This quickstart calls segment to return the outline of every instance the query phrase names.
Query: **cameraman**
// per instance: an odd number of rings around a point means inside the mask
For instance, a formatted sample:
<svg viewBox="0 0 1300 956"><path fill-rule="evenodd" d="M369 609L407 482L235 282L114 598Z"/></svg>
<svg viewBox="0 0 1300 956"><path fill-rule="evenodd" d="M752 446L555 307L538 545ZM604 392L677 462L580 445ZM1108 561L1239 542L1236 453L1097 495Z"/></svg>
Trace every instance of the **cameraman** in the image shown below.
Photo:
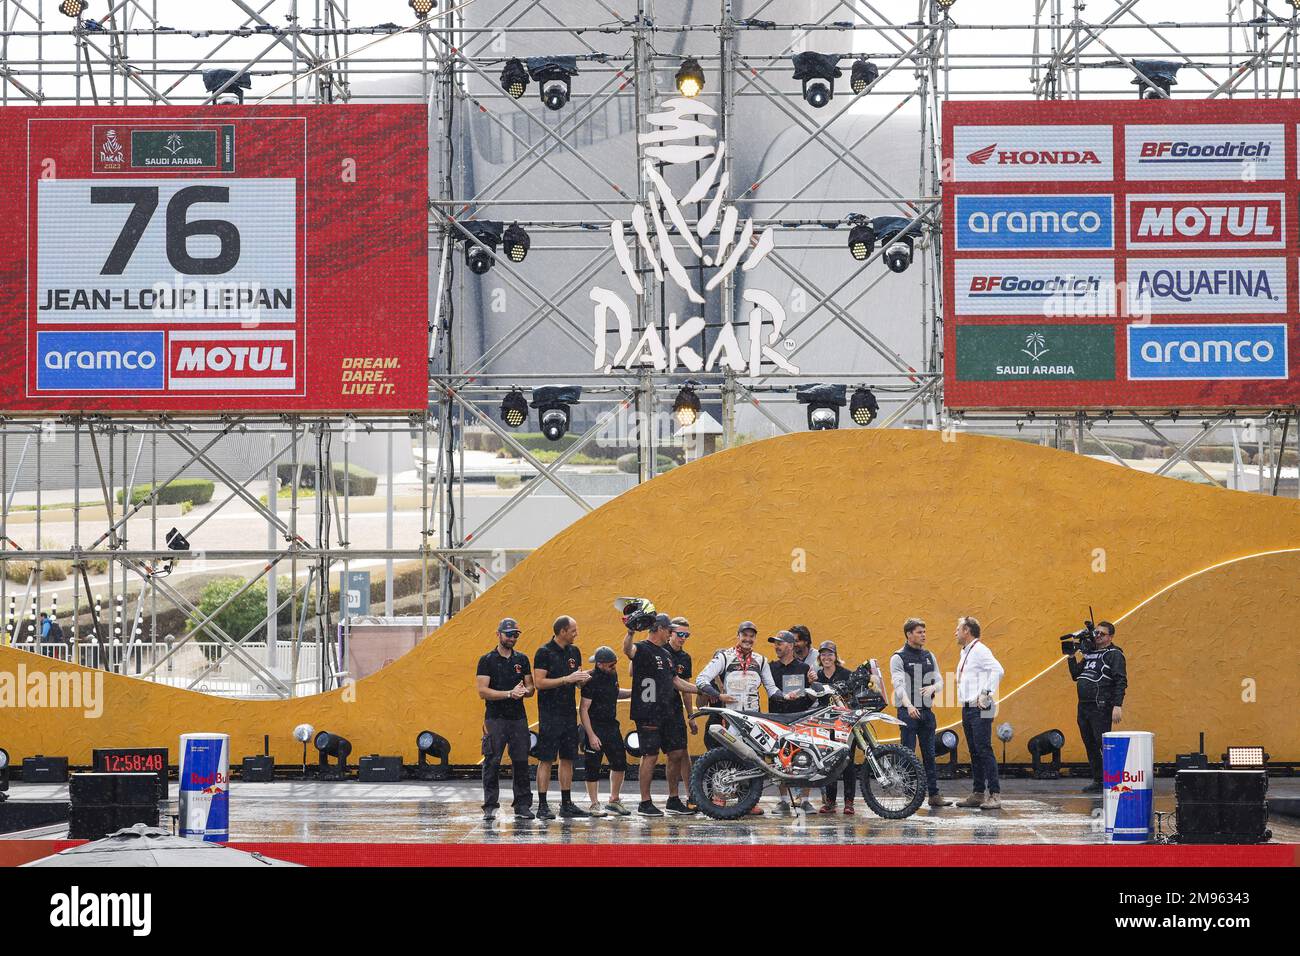
<svg viewBox="0 0 1300 956"><path fill-rule="evenodd" d="M1076 685L1078 696L1077 722L1090 764L1092 782L1083 788L1084 793L1099 793L1102 789L1102 736L1122 721L1122 708L1127 686L1126 661L1122 650L1113 644L1115 625L1103 620L1095 625L1091 651L1081 647L1068 657L1069 672Z"/></svg>

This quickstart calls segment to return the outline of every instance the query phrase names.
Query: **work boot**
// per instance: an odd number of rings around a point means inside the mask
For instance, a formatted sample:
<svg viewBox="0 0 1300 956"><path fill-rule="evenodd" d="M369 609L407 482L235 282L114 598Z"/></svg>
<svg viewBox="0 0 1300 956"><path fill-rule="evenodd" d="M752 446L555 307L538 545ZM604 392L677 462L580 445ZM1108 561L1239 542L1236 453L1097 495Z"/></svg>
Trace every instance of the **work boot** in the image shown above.
<svg viewBox="0 0 1300 956"><path fill-rule="evenodd" d="M948 806L949 802L940 794L933 794L929 796L928 801L929 806L933 808L940 808Z"/></svg>
<svg viewBox="0 0 1300 956"><path fill-rule="evenodd" d="M964 799L955 804L959 807L976 808L980 808L985 801L983 791L976 791Z"/></svg>
<svg viewBox="0 0 1300 956"><path fill-rule="evenodd" d="M981 810L990 810L1001 809L1000 797L998 793L989 793L988 797L979 806Z"/></svg>

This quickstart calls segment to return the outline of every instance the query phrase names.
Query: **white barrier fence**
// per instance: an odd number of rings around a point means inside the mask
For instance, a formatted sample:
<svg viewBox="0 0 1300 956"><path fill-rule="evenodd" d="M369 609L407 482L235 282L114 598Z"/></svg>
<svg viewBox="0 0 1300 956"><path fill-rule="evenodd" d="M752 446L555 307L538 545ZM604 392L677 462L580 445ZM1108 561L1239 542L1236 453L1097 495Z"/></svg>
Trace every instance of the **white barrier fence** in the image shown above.
<svg viewBox="0 0 1300 956"><path fill-rule="evenodd" d="M142 678L161 684L225 697L244 698L274 698L278 696L265 677L255 672L221 645L191 641L164 660L176 644L167 642L109 643L102 648L96 643L81 642L74 647L64 642L48 643L17 642L13 646L17 649L122 675ZM319 686L319 649L316 644L305 642L299 645L296 677L291 681L289 676L293 658L293 642L276 641L274 662L269 668L281 682L294 685L295 694L313 694ZM267 643L248 641L238 645L244 655L267 668ZM151 675L145 673L159 664Z"/></svg>

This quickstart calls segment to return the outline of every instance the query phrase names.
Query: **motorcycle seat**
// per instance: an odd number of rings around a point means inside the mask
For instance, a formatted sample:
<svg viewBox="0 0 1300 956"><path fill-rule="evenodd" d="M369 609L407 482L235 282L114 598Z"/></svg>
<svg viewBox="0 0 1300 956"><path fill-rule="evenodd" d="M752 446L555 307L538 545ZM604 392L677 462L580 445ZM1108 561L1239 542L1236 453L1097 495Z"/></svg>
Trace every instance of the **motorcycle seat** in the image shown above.
<svg viewBox="0 0 1300 956"><path fill-rule="evenodd" d="M822 708L813 708L807 710L790 713L768 713L760 712L751 715L761 718L770 720L787 725L792 725L804 719Z"/></svg>

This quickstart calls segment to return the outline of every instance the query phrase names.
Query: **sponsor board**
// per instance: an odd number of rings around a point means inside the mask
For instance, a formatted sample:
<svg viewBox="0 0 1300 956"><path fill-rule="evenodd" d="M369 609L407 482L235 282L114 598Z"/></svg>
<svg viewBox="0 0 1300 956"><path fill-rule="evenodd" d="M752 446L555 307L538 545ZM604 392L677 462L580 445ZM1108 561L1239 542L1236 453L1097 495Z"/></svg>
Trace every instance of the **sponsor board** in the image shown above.
<svg viewBox="0 0 1300 956"><path fill-rule="evenodd" d="M956 182L1069 181L1110 181L1113 177L1113 134L1110 125L1065 126L1061 125L1023 126L1014 125L982 126L959 125L953 128L953 149L951 179Z"/></svg>
<svg viewBox="0 0 1300 956"><path fill-rule="evenodd" d="M1127 247L1131 249L1280 249L1286 246L1285 219L1285 197L1279 193L1236 193L1232 194L1175 194L1129 195L1127 199Z"/></svg>
<svg viewBox="0 0 1300 956"><path fill-rule="evenodd" d="M164 334L160 332L39 332L37 338L37 388L49 391L115 391L138 392L161 390L165 383Z"/></svg>
<svg viewBox="0 0 1300 956"><path fill-rule="evenodd" d="M1126 301L1128 315L1187 315L1285 313L1287 309L1287 267L1285 258L1247 258L1243 257L1183 258L1168 257L1159 259L1129 259L1126 263Z"/></svg>
<svg viewBox="0 0 1300 956"><path fill-rule="evenodd" d="M956 315L1059 316L1114 315L1115 306L1114 261L1110 259L980 259L955 261L953 268L955 283L953 306Z"/></svg>
<svg viewBox="0 0 1300 956"><path fill-rule="evenodd" d="M1230 324L1128 325L1128 379L1133 380L1264 380L1289 378L1289 371L1286 324Z"/></svg>
<svg viewBox="0 0 1300 956"><path fill-rule="evenodd" d="M151 171L214 172L230 172L234 170L235 128L233 124L208 125L204 124L142 125L132 122L119 128L118 124L96 124L92 131L93 172L100 173Z"/></svg>
<svg viewBox="0 0 1300 956"><path fill-rule="evenodd" d="M1260 181L1284 179L1286 175L1284 124L1197 124L1193 125L1129 125L1124 127L1126 178L1130 180L1211 180Z"/></svg>
<svg viewBox="0 0 1300 956"><path fill-rule="evenodd" d="M266 331L186 332L171 332L168 342L168 369L171 388L195 391L254 390L290 389L294 388L295 340L292 331Z"/></svg>
<svg viewBox="0 0 1300 956"><path fill-rule="evenodd" d="M956 199L957 236L956 247L959 251L978 250L1109 250L1113 248L1113 197L1109 195L1016 195L996 194L960 196Z"/></svg>
<svg viewBox="0 0 1300 956"><path fill-rule="evenodd" d="M956 330L957 354L956 381L985 382L1010 381L1109 381L1115 378L1115 336L1111 325L1064 325L1037 324L1033 325L964 325Z"/></svg>

